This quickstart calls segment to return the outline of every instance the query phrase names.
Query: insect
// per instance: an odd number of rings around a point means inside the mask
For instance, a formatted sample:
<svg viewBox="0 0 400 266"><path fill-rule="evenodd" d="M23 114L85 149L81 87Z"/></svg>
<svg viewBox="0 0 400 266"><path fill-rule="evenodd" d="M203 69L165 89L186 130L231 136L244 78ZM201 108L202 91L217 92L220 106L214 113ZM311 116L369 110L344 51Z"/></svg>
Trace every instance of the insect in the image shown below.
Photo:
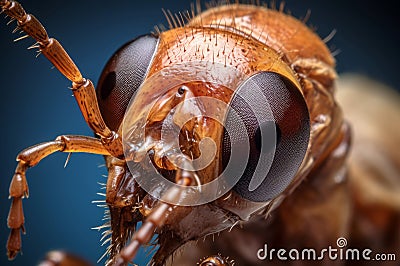
<svg viewBox="0 0 400 266"><path fill-rule="evenodd" d="M67 152L86 151L107 155L109 174L107 186L107 202L110 207L112 233L109 264L131 260L139 245L147 242L156 229L161 246L154 258L155 264L164 264L176 247L187 241L228 228L256 213L263 218L279 205L307 176L329 190L329 177L344 177L341 168L346 152L337 157L331 157L349 146L349 129L342 119L340 109L333 100L332 94L335 76L333 59L323 42L299 22L279 12L255 6L230 5L206 11L197 17L190 13L179 17L169 15L172 30L138 38L116 54L104 71L97 90L97 99L90 84L83 81L65 55L59 60L43 47L50 43L42 31L38 36L42 42L43 53L54 60L56 65L74 81L73 91L86 120L101 139L71 136L60 138L49 144L23 153L19 158L31 166L42 156L37 150L47 153L62 149ZM246 111L242 115L253 113L250 124L243 125L249 136L251 155L260 150L259 138L265 147L264 130L275 139L274 148L290 147L287 152L296 150L296 154L287 154L292 160L284 169L275 166L274 174L257 185L254 191L245 189L254 179L244 173L236 187L207 204L198 205L178 202L191 192L178 189L175 199L171 196L174 188L158 192L152 183L147 191L135 182L140 177L146 177L150 180L159 173L171 181L195 187L212 180L227 166L225 148L234 148L239 140L231 136L228 141L223 129L214 120L219 120L230 129L234 128L237 117L226 108L242 106ZM24 181L25 163L20 163L11 188L13 200L9 224L13 228L9 244L9 255L14 256L19 249L19 231L21 226L20 197L27 190ZM216 155L218 159L199 171L193 172L192 159L201 158L200 140L205 137L213 139L217 145ZM247 23L243 18L253 12L255 21L264 17L263 12L278 17L270 22L285 21L286 34L269 31L280 25L265 26L265 23ZM246 91L260 88L261 92L258 96L271 105L270 112L259 114L242 101L257 103L257 99L247 98ZM153 176L139 171L137 164L129 167L126 162L143 162L147 157L157 168ZM342 226L346 221L338 221L330 227L332 232L325 237L330 240L348 233ZM297 193L312 194L304 185L293 194L292 200L284 201L286 214L290 213L290 201L298 201ZM136 222L148 220L135 235L128 249L120 250L135 230ZM262 89L264 83L273 85L284 97L275 98ZM161 134L165 127L174 133L174 123L181 127L172 140ZM345 182L337 182L331 194L342 193L347 187ZM184 218L205 226L194 230L186 225ZM166 149L175 139L182 140L180 145L183 155L174 147ZM270 191L265 181L276 179L282 182ZM134 51L129 64L123 64L130 48ZM307 240L321 245L327 242L310 236ZM205 108L225 103L218 112ZM312 218L300 220L304 227L314 222ZM207 102L200 96L210 96L220 102ZM255 166L245 166L245 173L254 172ZM54 53L59 59L63 51L58 47ZM284 149L274 158L282 161ZM309 49L303 46L304 40L313 44ZM157 193L163 193L165 198L157 201ZM190 20L187 27L181 27L184 19ZM283 216L281 220L294 222L292 218ZM2 5L8 8L10 1L1 1ZM340 202L346 207L347 200L339 197ZM124 142L123 128L128 135ZM265 119L257 125L254 120ZM135 92L135 100L128 104ZM97 111L96 98L101 107ZM129 76L123 72L130 68ZM250 157L251 163L259 159ZM325 204L338 204L334 200ZM185 114L191 115L190 120L186 119ZM181 161L183 167L175 167ZM216 116L221 112L224 119ZM214 119L203 119L211 115ZM210 146L204 153L212 151ZM70 148L61 147L71 144ZM286 105L288 109L279 109ZM126 110L127 114L122 122Z"/></svg>

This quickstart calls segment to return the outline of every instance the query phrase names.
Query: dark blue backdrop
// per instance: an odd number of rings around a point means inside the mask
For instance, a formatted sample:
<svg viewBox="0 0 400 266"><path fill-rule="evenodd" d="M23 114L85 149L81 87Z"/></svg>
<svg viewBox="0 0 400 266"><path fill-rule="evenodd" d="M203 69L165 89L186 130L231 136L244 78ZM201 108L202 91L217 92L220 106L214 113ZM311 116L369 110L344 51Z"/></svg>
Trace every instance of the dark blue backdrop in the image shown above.
<svg viewBox="0 0 400 266"><path fill-rule="evenodd" d="M23 255L12 262L7 261L4 248L8 232L6 221L9 206L8 187L16 164L14 159L19 151L33 144L49 140L61 134L75 134L92 135L84 121L68 88L69 84L42 56L35 60L34 52L25 50L33 41L27 40L13 44L12 40L17 36L10 33L14 26L6 26L6 20L0 22L0 82L1 86L0 109L1 140L0 170L0 265L34 265L50 249L67 249L88 259L94 263L105 250L99 246L99 233L89 228L100 224L103 211L90 202L100 197L96 195L100 187L96 182L105 182L102 156L74 154L67 168L62 167L68 155L59 153L42 161L38 167L29 170L28 177L31 197L24 201L27 234L23 238ZM47 28L51 36L56 36L68 50L84 74L96 83L105 62L119 46L138 35L151 31L154 25L166 22L160 8L164 7L176 11L188 9L191 2L182 0L169 3L159 1L142 1L138 4L133 1L23 1L25 8L38 17ZM323 37L327 36L333 29L337 29L337 34L329 44L332 50L341 49L340 53L336 56L339 73L353 71L365 74L400 89L400 77L397 65L399 58L399 30L396 26L394 6L386 3L381 6L375 1L368 2L359 0L344 4L345 1L320 2L316 0L304 1L286 0L288 10L298 17L303 17L309 7L312 11L309 23L317 28L317 32Z"/></svg>

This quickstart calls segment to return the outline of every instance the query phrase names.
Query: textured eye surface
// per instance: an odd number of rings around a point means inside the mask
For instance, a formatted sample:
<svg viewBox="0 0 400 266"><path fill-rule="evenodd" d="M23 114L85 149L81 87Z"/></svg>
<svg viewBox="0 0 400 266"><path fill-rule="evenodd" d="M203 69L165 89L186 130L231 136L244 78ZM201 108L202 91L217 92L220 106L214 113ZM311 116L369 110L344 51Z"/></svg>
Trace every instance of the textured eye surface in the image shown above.
<svg viewBox="0 0 400 266"><path fill-rule="evenodd" d="M142 83L146 75L156 49L158 43L158 39L151 35L145 35L137 38L121 47L109 60L104 69L98 83L97 90L97 97L102 115L107 125L113 130L117 130L123 118L126 109L132 96Z"/></svg>
<svg viewBox="0 0 400 266"><path fill-rule="evenodd" d="M306 103L298 88L290 81L277 73L267 72L261 72L252 76L237 89L230 103L230 107L239 115L247 130L250 148L249 154L242 154L244 160L248 158L246 169L234 189L242 197L255 202L265 202L277 196L287 187L295 175L305 155L309 141L310 127L309 114ZM226 166L230 157L231 145L243 145L241 139L226 133L231 132L235 133L235 127L238 122L237 117L228 112L225 125L226 129L223 143L223 165ZM256 182L256 186L251 185L252 181L257 175L261 176L260 182ZM260 170L268 163L268 171ZM254 93L259 93L259 96L253 96Z"/></svg>

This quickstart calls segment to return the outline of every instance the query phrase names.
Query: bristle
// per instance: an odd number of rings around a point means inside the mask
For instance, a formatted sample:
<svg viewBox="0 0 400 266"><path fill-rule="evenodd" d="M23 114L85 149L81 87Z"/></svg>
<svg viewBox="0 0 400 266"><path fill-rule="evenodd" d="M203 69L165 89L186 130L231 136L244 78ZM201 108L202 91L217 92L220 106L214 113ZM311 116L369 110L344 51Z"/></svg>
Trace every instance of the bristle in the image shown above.
<svg viewBox="0 0 400 266"><path fill-rule="evenodd" d="M14 39L14 42L17 42L29 37L29 35L26 35L22 36L16 39Z"/></svg>
<svg viewBox="0 0 400 266"><path fill-rule="evenodd" d="M101 243L104 239L105 238L113 233L112 232L111 230L107 230L103 232L102 231L102 236L100 240Z"/></svg>
<svg viewBox="0 0 400 266"><path fill-rule="evenodd" d="M276 0L271 0L270 3L270 8L273 10L277 10L276 4Z"/></svg>
<svg viewBox="0 0 400 266"><path fill-rule="evenodd" d="M109 256L109 251L107 248L106 250L102 255L97 261L97 263L98 263L104 259L108 254ZM108 260L105 265L109 265L110 262Z"/></svg>
<svg viewBox="0 0 400 266"><path fill-rule="evenodd" d="M98 203L104 203L107 201L103 200L94 200L90 203L95 203L93 204Z"/></svg>
<svg viewBox="0 0 400 266"><path fill-rule="evenodd" d="M196 15L195 6L193 2L190 4L190 8L191 16L193 19Z"/></svg>
<svg viewBox="0 0 400 266"><path fill-rule="evenodd" d="M335 57L342 52L341 51L340 49L337 49L333 51L332 50L331 54L334 58Z"/></svg>
<svg viewBox="0 0 400 266"><path fill-rule="evenodd" d="M311 10L309 9L308 8L306 14L302 20L302 21L305 25L309 19L311 15Z"/></svg>
<svg viewBox="0 0 400 266"><path fill-rule="evenodd" d="M205 5L206 9L210 9L215 7L215 1L209 1L211 2L206 2Z"/></svg>
<svg viewBox="0 0 400 266"><path fill-rule="evenodd" d="M196 0L196 10L197 14L200 14L202 11L201 4L201 0Z"/></svg>
<svg viewBox="0 0 400 266"><path fill-rule="evenodd" d="M34 43L34 44L30 46L27 48L28 50L35 49L39 49L40 47L38 43Z"/></svg>
<svg viewBox="0 0 400 266"><path fill-rule="evenodd" d="M177 18L179 22L180 27L184 27L185 26L185 22L183 17L182 12L177 12L179 13L174 15L177 17Z"/></svg>
<svg viewBox="0 0 400 266"><path fill-rule="evenodd" d="M70 153L72 152L68 153L66 160L64 164L64 168L66 168L70 160L72 153Z"/></svg>
<svg viewBox="0 0 400 266"><path fill-rule="evenodd" d="M189 11L188 10L184 10L186 11L182 12L182 14L185 24L184 22L185 26L192 20L192 18Z"/></svg>
<svg viewBox="0 0 400 266"><path fill-rule="evenodd" d="M238 224L239 224L240 221L239 220L237 221L232 225L228 231L229 232L231 232L234 227Z"/></svg>
<svg viewBox="0 0 400 266"><path fill-rule="evenodd" d="M90 228L93 230L99 230L97 231L104 229L105 228L109 228L110 227L110 223L108 223L110 222L106 223L102 225L96 227Z"/></svg>
<svg viewBox="0 0 400 266"><path fill-rule="evenodd" d="M161 33L162 32L158 25L156 25L155 27L154 25L155 35L159 36Z"/></svg>
<svg viewBox="0 0 400 266"><path fill-rule="evenodd" d="M110 240L113 238L110 237L106 239L101 243L101 246L103 246L108 243L112 241Z"/></svg>
<svg viewBox="0 0 400 266"><path fill-rule="evenodd" d="M327 35L329 36L326 36L323 40L324 43L326 43L330 41L335 35L336 33L336 29L334 29Z"/></svg>
<svg viewBox="0 0 400 266"><path fill-rule="evenodd" d="M188 10L186 10L183 14L184 17L186 21L185 24L189 23L192 19L194 17L191 17L191 12L190 14Z"/></svg>
<svg viewBox="0 0 400 266"><path fill-rule="evenodd" d="M104 215L102 219L102 221L110 220L111 217L108 215Z"/></svg>
<svg viewBox="0 0 400 266"><path fill-rule="evenodd" d="M11 18L6 24L7 26L14 22L15 20L15 18Z"/></svg>
<svg viewBox="0 0 400 266"><path fill-rule="evenodd" d="M285 2L283 1L282 1L279 6L279 12L283 13L284 11L285 6Z"/></svg>
<svg viewBox="0 0 400 266"><path fill-rule="evenodd" d="M166 13L165 9L162 9L162 13L163 12L166 19L167 19L168 25L170 29L173 29L173 25L169 17L167 11Z"/></svg>
<svg viewBox="0 0 400 266"><path fill-rule="evenodd" d="M167 14L168 13L173 24L173 28L178 28L178 24L177 21L176 21L174 16L170 10L167 10Z"/></svg>
<svg viewBox="0 0 400 266"><path fill-rule="evenodd" d="M17 28L16 26L12 32L12 34L14 34L20 30L20 28L18 25Z"/></svg>
<svg viewBox="0 0 400 266"><path fill-rule="evenodd" d="M167 31L167 29L164 24L159 24L159 28L160 28L162 32Z"/></svg>

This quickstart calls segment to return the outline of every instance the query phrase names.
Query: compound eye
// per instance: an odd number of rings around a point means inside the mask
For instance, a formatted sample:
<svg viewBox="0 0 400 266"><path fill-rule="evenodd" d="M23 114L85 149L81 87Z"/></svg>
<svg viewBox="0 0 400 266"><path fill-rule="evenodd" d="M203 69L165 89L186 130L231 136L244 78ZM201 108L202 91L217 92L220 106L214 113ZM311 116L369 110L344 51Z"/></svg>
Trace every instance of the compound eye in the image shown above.
<svg viewBox="0 0 400 266"><path fill-rule="evenodd" d="M106 123L111 129L116 131L121 123L129 102L146 77L147 73L158 44L158 38L151 35L143 35L129 42L123 46L110 58L103 71L98 83L97 90L97 96L101 113Z"/></svg>
<svg viewBox="0 0 400 266"><path fill-rule="evenodd" d="M222 153L223 165L227 165L230 158L230 152L232 145L244 145L241 139L235 136L238 116L246 127L250 152L240 156L248 156L246 169L233 189L243 198L256 202L266 202L280 194L291 182L303 160L308 146L310 130L310 122L308 109L300 90L288 79L276 73L268 72L261 72L252 76L242 83L235 93L230 103L230 107L238 114L233 116L230 109L226 119Z"/></svg>

